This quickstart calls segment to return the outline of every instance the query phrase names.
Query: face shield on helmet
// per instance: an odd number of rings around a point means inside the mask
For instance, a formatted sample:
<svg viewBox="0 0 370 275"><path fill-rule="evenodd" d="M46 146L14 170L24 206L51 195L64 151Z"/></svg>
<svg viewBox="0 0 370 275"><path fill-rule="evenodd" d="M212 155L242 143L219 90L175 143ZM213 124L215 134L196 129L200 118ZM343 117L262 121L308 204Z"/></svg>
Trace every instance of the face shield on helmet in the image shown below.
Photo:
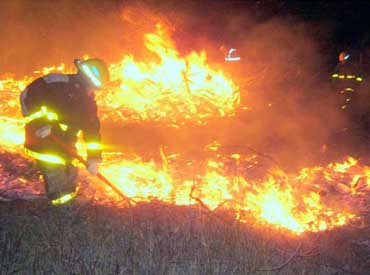
<svg viewBox="0 0 370 275"><path fill-rule="evenodd" d="M80 61L82 60L76 59L75 62L74 62L79 71L88 81L92 86L96 88L100 88L106 84L109 80L109 72L107 68L107 67L103 61L99 59L91 59Z"/></svg>

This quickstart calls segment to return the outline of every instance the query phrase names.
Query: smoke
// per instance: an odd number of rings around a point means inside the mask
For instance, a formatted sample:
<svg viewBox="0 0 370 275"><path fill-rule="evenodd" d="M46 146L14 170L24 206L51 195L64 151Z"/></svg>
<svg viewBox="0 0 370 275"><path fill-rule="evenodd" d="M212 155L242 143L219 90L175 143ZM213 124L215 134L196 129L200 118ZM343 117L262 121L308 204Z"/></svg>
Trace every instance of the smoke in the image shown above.
<svg viewBox="0 0 370 275"><path fill-rule="evenodd" d="M124 47L126 38L123 31L124 27L119 12L120 4L116 1L93 1L87 0L75 1L71 0L43 1L13 0L15 1L0 1L0 35L2 42L0 46L0 72L11 72L20 75L31 72L35 69L63 62L69 65L73 64L73 59L84 55L97 56L108 60L113 58Z"/></svg>
<svg viewBox="0 0 370 275"><path fill-rule="evenodd" d="M254 125L257 133L253 142L258 145L261 151L266 150L278 154L277 158L287 165L291 164L299 166L317 162L321 158L341 157L354 153L354 145L361 140L361 133L347 132L354 126L345 110L341 109L338 100L338 96L331 85L330 76L330 71L325 62L327 58L320 47L320 41L321 37L312 31L312 24L301 22L296 18L272 18L262 23L255 24L245 35L239 50L245 54L245 63L239 71L241 79L245 74L255 77L246 83L245 88L248 93L245 97L246 104L258 109L258 116L252 121L249 129L253 133ZM257 125L262 122L264 126Z"/></svg>
<svg viewBox="0 0 370 275"><path fill-rule="evenodd" d="M334 133L348 127L348 122L336 102L336 96L331 87L329 71L333 68L328 68L326 61L331 58L324 55L321 40L325 39L331 29L328 25L305 23L292 16L281 17L273 16L263 20L255 16L255 7L245 5L241 8L227 3L209 3L203 4L191 1L186 4L175 6L167 2L159 6L150 1L144 1L146 3L127 8L126 13L136 14L138 10L145 11L146 18L160 18L167 27L172 30L176 44L182 53L192 50L206 50L210 62L225 71L240 87L242 105L250 107L252 111L240 112L236 118L211 121L206 127L196 127L159 134L155 131L162 143L176 145L180 149L186 148L192 151L216 138L226 147L245 146L275 156L284 166L297 167L317 162L318 159L327 157L327 147L332 151L331 144ZM241 62L229 63L223 62L224 54L219 48L236 47L241 58Z"/></svg>
<svg viewBox="0 0 370 275"><path fill-rule="evenodd" d="M117 1L79 0L40 1L14 0L0 2L0 36L2 40L0 47L0 75L5 72L13 72L21 75L41 67L62 62L71 65L74 58L87 54L103 58L109 62L117 61L123 55L130 53L140 57L147 55L143 45L143 33L153 31L156 23L160 22L173 34L173 38L181 54L196 50L205 50L212 65L225 71L240 87L242 104L250 107L251 111L239 113L236 118L214 120L204 127L190 127L177 130L159 129L148 126L138 126L147 137L140 139L134 138L141 132L119 130L117 135L124 135L126 144L143 147L148 151L148 144L157 150L158 145L166 144L177 149L194 149L216 139L227 145L247 145L259 151L274 154L284 163L304 164L321 152L322 145L327 143L332 133L345 127L346 122L335 104L334 96L330 86L327 66L319 45L323 35L320 29L328 29L325 25L314 26L291 16L285 17L272 17L274 10L269 10L267 19L259 13L264 9L256 4L243 2L237 7L230 1ZM242 59L240 63L225 63L221 47L236 47Z"/></svg>
<svg viewBox="0 0 370 275"><path fill-rule="evenodd" d="M320 161L337 160L347 155L361 155L361 151L367 152L357 145L364 143L364 134L356 130L348 112L341 109L338 100L338 95L332 86L330 75L334 68L328 66L327 60L334 58L327 55L331 46L321 42L328 39L332 26L324 22L304 22L297 17L289 16L282 17L274 16L260 21L253 14L253 9L246 8L243 12L225 8L212 9L211 16L206 17L204 24L197 22L197 25L208 26L210 34L207 38L195 37L200 43L192 41L192 45L208 45L207 52L211 53L211 57L216 56L220 45L237 48L242 60L238 63L220 64L240 86L242 105L250 107L251 111L240 113L236 119L219 121L213 124L213 130L207 130L212 136L216 136L226 145L246 145L257 150L271 155L284 166L291 168L317 164ZM184 22L192 22L191 16L185 16Z"/></svg>
<svg viewBox="0 0 370 275"><path fill-rule="evenodd" d="M245 139L258 147L260 151L266 151L272 154L280 154L276 157L283 162L300 165L308 162L320 153L320 149L328 140L333 129L341 129L341 119L334 104L329 83L330 75L327 75L316 39L307 32L310 26L291 18L287 19L273 18L264 22L253 25L240 41L239 51L243 54L243 64L237 69L235 73L244 85L241 90L244 95L244 104L254 109L255 115L248 122L248 135ZM247 77L247 81L243 83L243 77ZM245 123L241 120L240 125Z"/></svg>

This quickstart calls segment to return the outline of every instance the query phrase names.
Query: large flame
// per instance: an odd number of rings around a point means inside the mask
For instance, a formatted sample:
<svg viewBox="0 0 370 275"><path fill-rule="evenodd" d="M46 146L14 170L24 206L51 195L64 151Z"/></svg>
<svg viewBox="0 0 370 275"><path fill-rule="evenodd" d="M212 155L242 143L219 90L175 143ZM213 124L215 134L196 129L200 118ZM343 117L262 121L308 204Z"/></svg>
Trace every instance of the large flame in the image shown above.
<svg viewBox="0 0 370 275"><path fill-rule="evenodd" d="M177 125L187 120L202 122L206 118L214 116L222 117L235 114L235 106L239 103L239 94L236 85L230 80L225 77L221 71L215 71L208 66L205 52L193 52L181 59L171 39L161 26L157 24L157 33L145 34L145 44L148 50L160 59L156 62L138 62L130 55L123 58L121 62L111 65L110 70L112 80L119 84L118 88L111 89L98 95L99 106L108 106L113 113L110 119L121 120L131 119L156 121L163 120L172 125Z"/></svg>
<svg viewBox="0 0 370 275"><path fill-rule="evenodd" d="M355 159L349 157L344 163L335 163L322 167L305 167L297 174L289 174L277 168L270 168L263 176L253 177L251 171L258 161L256 156L239 155L237 151L232 154L224 154L217 152L220 145L216 142L203 149L214 156L205 160L191 161L182 158L181 154L166 156L165 152L161 151L162 163L144 162L139 158L130 158L117 152L105 153L101 171L128 197L138 202L156 200L178 205L189 205L200 204L212 210L223 208L232 211L240 221L247 222L252 218L285 228L297 233L328 230L345 224L359 218L358 203L368 196L370 189L370 167L359 165ZM239 101L238 87L220 71L214 70L207 64L206 53L193 52L182 59L166 32L158 24L157 33L145 34L145 45L155 57L153 61L136 61L132 55L124 56L121 61L109 66L112 77L111 86L99 92L97 96L101 119L118 122L139 121L164 121L169 125L177 127L187 121L202 123L206 122L208 118L230 116L234 114ZM18 98L20 92L36 77L51 72L69 72L62 64L36 71L33 77L27 76L19 80L5 74L0 82L0 147L21 153L23 141L23 125ZM120 199L109 187L101 187L96 181L96 187L99 191L95 196L99 203L116 202ZM79 146L81 155L84 147ZM20 178L25 187L24 179Z"/></svg>
<svg viewBox="0 0 370 275"><path fill-rule="evenodd" d="M209 118L231 116L235 114L235 109L240 101L239 89L232 80L227 78L221 71L212 69L207 63L206 52L198 53L194 51L185 57L181 58L168 33L158 24L156 32L145 34L145 46L154 55L149 62L137 62L132 55L125 55L119 63L114 63L109 66L112 84L98 92L96 96L102 120L127 122L138 121L161 121L171 126L176 127L188 121L203 123ZM20 80L16 80L12 77L7 77L0 81L0 91L19 93L36 77L52 72L69 72L62 63L58 66L51 66L35 71L35 77L27 76Z"/></svg>
<svg viewBox="0 0 370 275"><path fill-rule="evenodd" d="M298 174L289 174L277 168L270 169L262 178L249 177L247 173L255 167L250 165L252 157L258 165L257 156L239 156L235 159L236 154L228 155L215 154L214 158L195 162L184 162L179 155L171 157L170 161L166 160L160 165L153 162L142 162L140 158L131 160L114 157L106 155L102 171L125 195L137 202L144 201L158 200L178 205L190 205L200 203L211 210L221 207L233 211L238 219L243 222L249 222L248 214L251 213L255 218L290 230L299 234L307 231L314 232L322 231L345 225L350 221L358 219L361 202L370 192L370 166L360 166L357 161L350 157L342 163L331 163L324 167L308 167L301 169ZM116 200L121 199L108 187L103 190L104 197L99 198L100 203L106 203L109 197Z"/></svg>

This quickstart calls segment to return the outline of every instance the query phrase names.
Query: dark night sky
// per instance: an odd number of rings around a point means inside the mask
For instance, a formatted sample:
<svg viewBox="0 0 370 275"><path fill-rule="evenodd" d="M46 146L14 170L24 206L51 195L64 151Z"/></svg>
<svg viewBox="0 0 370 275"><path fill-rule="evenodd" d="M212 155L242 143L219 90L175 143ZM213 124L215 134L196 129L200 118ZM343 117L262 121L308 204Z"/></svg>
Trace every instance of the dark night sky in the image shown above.
<svg viewBox="0 0 370 275"><path fill-rule="evenodd" d="M152 8L160 10L164 7L181 10L186 9L193 8L194 14L200 17L206 17L212 14L212 10L219 12L239 15L248 12L257 20L262 22L275 17L287 18L288 17L293 17L298 20L313 24L313 26L329 28L326 38L328 42L339 48L348 47L359 48L370 45L370 0L337 0L319 1L309 0L305 1L285 0L204 0L144 0L140 1L126 0L106 0L104 1L114 3L119 6L123 6L127 3L132 3L139 2L148 3Z"/></svg>
<svg viewBox="0 0 370 275"><path fill-rule="evenodd" d="M264 22L276 17L285 20L293 22L303 22L310 26L310 34L318 41L323 55L327 57L329 63L332 65L337 62L337 54L343 50L362 50L366 49L370 50L370 0L357 1L355 0L339 1L316 1L310 0L304 1L264 0L256 1L240 0L232 0L228 1L219 1L224 4L228 5L234 13L242 13L247 9L258 22Z"/></svg>
<svg viewBox="0 0 370 275"><path fill-rule="evenodd" d="M216 20L211 23L221 26L225 23L221 19L218 23L216 14L221 10L223 14L240 16L246 13L251 16L258 22L262 22L267 21L273 18L280 18L294 22L304 22L312 26L311 34L321 42L324 51L339 51L347 48L362 49L365 47L370 47L370 0L356 1L357 0L339 1L315 1L309 0L305 1L283 0L261 0L257 1L245 0L190 0L186 1L176 0L170 1L161 1L161 5L154 4L153 7L159 9L166 7L176 8L180 10L185 10L192 6L194 17L199 17L200 22L207 21L209 17L214 16ZM203 24L198 24L198 31L205 27L210 28L210 25L200 26ZM146 2L152 3L157 1L146 0ZM210 32L218 32L216 28Z"/></svg>
<svg viewBox="0 0 370 275"><path fill-rule="evenodd" d="M359 48L370 45L370 1L365 0L361 1L352 0L344 1L311 1L313 0L301 1L266 0L254 1L231 0L229 1L221 1L232 7L235 11L244 9L252 10L252 14L259 20L262 21L277 17L285 18L290 17L294 17L299 20L318 26L324 26L330 29L327 39L337 47L350 47Z"/></svg>
<svg viewBox="0 0 370 275"><path fill-rule="evenodd" d="M285 17L294 16L298 19L308 22L327 24L331 26L333 31L329 38L333 43L337 43L341 46L347 46L360 47L358 40L362 39L366 36L370 36L370 1L365 0L361 1L352 0L342 1L315 1L309 0L305 1L263 0L258 1L242 0L216 1L213 2L218 2L231 7L237 12L239 10L252 10L252 14L256 16L261 21L269 19L276 16L284 18Z"/></svg>
<svg viewBox="0 0 370 275"><path fill-rule="evenodd" d="M338 45L338 47L349 47L360 48L366 46L370 41L370 15L370 1L286 1L288 7L287 11L293 14L297 14L301 19L313 22L325 22L331 25L333 31L329 41Z"/></svg>

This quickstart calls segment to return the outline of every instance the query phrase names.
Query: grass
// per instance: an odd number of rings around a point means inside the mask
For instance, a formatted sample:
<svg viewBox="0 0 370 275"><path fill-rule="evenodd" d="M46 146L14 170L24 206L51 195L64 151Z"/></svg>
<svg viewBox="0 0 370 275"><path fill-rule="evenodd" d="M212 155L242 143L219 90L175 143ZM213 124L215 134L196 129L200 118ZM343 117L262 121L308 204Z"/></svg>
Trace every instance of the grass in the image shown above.
<svg viewBox="0 0 370 275"><path fill-rule="evenodd" d="M246 224L237 222L230 214L221 210L211 213L200 206L184 207L170 205L159 202L141 203L129 208L120 208L115 205L99 205L91 201L83 201L79 199L70 204L58 207L50 206L46 200L0 202L0 274L152 274L250 274L319 275L370 274L370 216L364 219L360 227L348 226L327 232L297 236L289 232L265 225L258 224L251 217ZM12 181L11 175L19 173L14 167L20 167L24 178L37 183L38 175L34 173L34 164L12 154L2 154L0 171L3 176L0 183L5 186Z"/></svg>
<svg viewBox="0 0 370 275"><path fill-rule="evenodd" d="M98 206L91 202L83 203L76 201L69 205L58 207L52 207L45 201L15 201L0 204L0 274L288 274L369 274L370 266L370 229L365 227L361 229L347 227L324 233L295 236L287 232L254 223L242 224L235 221L225 213L210 214L195 208L172 206L156 202L140 204L131 208L121 209L114 206Z"/></svg>

